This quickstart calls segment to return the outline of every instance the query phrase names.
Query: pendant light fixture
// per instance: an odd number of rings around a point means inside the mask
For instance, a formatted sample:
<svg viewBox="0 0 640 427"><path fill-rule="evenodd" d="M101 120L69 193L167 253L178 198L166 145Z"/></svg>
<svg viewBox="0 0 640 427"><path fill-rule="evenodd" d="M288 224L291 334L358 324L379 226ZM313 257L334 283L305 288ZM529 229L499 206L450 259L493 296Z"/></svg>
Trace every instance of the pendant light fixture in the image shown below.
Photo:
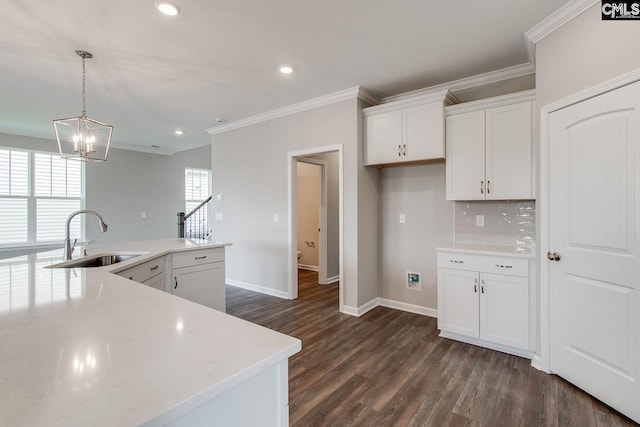
<svg viewBox="0 0 640 427"><path fill-rule="evenodd" d="M78 117L53 120L60 156L63 158L75 159L83 161L106 161L112 134L113 126L104 123L90 118L86 114L86 93L85 89L86 81L86 75L85 60L94 57L91 53L81 50L76 50L75 53L82 58L82 114Z"/></svg>

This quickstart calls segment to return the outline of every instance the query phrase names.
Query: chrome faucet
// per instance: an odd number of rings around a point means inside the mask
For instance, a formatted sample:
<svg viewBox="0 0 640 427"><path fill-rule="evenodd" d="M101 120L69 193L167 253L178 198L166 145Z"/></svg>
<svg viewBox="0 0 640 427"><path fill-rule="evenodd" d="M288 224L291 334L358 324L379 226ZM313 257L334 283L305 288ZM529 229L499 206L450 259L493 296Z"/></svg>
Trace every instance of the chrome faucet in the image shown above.
<svg viewBox="0 0 640 427"><path fill-rule="evenodd" d="M98 220L101 233L102 232L106 232L108 227L101 216L96 212L92 210L86 210L78 210L74 212L69 215L66 221L65 237L64 256L64 260L72 260L72 253L74 249L77 238L72 246L70 238L70 223L73 218L77 215L83 213L93 215Z"/></svg>

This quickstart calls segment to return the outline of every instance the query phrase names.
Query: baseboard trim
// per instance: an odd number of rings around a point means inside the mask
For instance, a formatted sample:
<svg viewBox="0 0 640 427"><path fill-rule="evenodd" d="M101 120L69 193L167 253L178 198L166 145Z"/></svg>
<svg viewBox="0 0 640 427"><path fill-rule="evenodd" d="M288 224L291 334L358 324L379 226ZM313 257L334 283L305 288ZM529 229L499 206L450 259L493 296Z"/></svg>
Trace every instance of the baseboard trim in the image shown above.
<svg viewBox="0 0 640 427"><path fill-rule="evenodd" d="M336 276L335 276L327 278L327 282L324 284L329 285L340 281L340 276L338 275Z"/></svg>
<svg viewBox="0 0 640 427"><path fill-rule="evenodd" d="M542 360L539 355L534 355L532 358L531 362L531 366L536 369L543 372L548 374L552 374L551 370L546 369Z"/></svg>
<svg viewBox="0 0 640 427"><path fill-rule="evenodd" d="M357 308L355 307L344 305L342 312L352 316L359 317L370 311L378 306L377 298L374 299Z"/></svg>
<svg viewBox="0 0 640 427"><path fill-rule="evenodd" d="M319 267L310 265L302 264L299 263L298 265L298 269L301 269L310 271L319 272Z"/></svg>
<svg viewBox="0 0 640 427"><path fill-rule="evenodd" d="M285 299L289 299L289 296L287 292L253 284L232 279L226 278L225 280L226 284L232 286L256 292Z"/></svg>
<svg viewBox="0 0 640 427"><path fill-rule="evenodd" d="M378 298L378 305L384 307L390 308L412 313L426 316L436 318L438 317L438 311L435 309L402 302L394 300L383 298Z"/></svg>
<svg viewBox="0 0 640 427"><path fill-rule="evenodd" d="M343 313L357 317L361 316L379 306L426 316L437 318L437 310L430 308L388 299L384 298L374 298L374 299L358 307L354 307L345 305L342 311Z"/></svg>

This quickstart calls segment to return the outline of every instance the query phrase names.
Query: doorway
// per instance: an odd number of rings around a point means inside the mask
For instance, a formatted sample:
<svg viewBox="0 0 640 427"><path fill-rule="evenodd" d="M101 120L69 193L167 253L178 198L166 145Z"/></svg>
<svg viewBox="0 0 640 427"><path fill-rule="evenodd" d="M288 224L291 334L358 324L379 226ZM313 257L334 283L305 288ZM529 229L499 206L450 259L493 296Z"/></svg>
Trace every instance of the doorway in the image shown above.
<svg viewBox="0 0 640 427"><path fill-rule="evenodd" d="M327 161L312 158L297 159L297 247L298 269L307 270L318 272L318 284L327 284L327 247L326 243L327 237Z"/></svg>
<svg viewBox="0 0 640 427"><path fill-rule="evenodd" d="M288 153L289 199L289 273L288 293L289 299L296 299L298 295L298 251L301 252L300 264L304 268L314 269L314 262L317 262L318 281L321 285L339 282L339 310L343 308L343 281L341 280L343 268L343 175L342 171L343 165L342 145L337 145ZM310 173L310 171L319 171L318 205L316 218L317 228L313 229L306 223L306 234L299 228L309 218L299 219L299 209L304 200L300 200L299 186L307 186L306 178L298 179L298 170L300 165ZM317 261L313 258L313 252L317 253Z"/></svg>

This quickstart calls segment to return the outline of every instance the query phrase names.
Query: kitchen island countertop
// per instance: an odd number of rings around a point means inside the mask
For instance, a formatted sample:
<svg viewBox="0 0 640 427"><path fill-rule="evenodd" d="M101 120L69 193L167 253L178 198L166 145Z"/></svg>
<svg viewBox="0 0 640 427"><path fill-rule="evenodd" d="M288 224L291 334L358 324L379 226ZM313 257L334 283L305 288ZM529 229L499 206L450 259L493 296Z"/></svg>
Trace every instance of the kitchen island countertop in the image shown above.
<svg viewBox="0 0 640 427"><path fill-rule="evenodd" d="M173 252L226 246L230 243L177 239L104 245L89 251L89 255L117 250L143 253L134 259L110 266L80 269L44 268L62 261L62 250L39 253L0 261L0 425L160 425L174 420L259 373L281 362L302 349L299 340L118 276L112 272Z"/></svg>

